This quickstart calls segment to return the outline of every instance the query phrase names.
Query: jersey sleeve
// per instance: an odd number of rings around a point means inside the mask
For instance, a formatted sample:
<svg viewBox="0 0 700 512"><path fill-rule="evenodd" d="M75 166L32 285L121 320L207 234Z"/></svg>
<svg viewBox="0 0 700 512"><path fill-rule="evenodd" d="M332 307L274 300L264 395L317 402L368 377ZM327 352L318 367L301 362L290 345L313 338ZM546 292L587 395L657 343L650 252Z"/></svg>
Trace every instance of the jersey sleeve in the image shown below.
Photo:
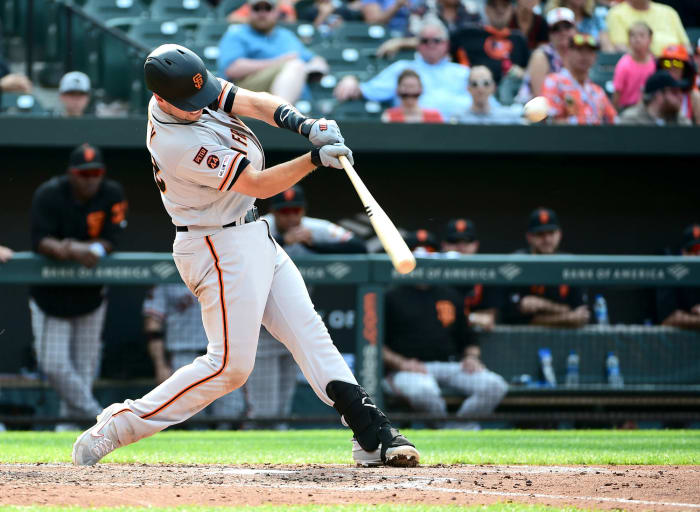
<svg viewBox="0 0 700 512"><path fill-rule="evenodd" d="M239 178L241 173L250 163L243 152L217 145L202 145L192 147L185 151L176 169L176 176L183 180L193 182L202 186L216 189L221 192L229 191Z"/></svg>
<svg viewBox="0 0 700 512"><path fill-rule="evenodd" d="M232 109L236 94L238 90L238 86L233 83L218 77L218 79L222 88L221 92L215 101L208 107L214 110L222 110L228 114L231 114Z"/></svg>
<svg viewBox="0 0 700 512"><path fill-rule="evenodd" d="M165 318L167 311L167 307L166 288L163 286L155 286L150 290L148 291L143 304L143 316L153 316L161 320Z"/></svg>

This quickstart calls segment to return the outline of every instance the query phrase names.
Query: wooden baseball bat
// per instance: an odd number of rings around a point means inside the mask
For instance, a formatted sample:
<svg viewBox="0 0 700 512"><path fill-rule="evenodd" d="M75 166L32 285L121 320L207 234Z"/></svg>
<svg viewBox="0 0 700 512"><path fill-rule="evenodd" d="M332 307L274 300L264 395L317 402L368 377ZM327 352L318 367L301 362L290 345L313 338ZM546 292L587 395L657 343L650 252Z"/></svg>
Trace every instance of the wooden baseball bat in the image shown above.
<svg viewBox="0 0 700 512"><path fill-rule="evenodd" d="M395 269L401 274L411 273L416 266L415 258L391 220L379 205L345 156L340 156L339 159L355 189L363 205L373 227L382 245L389 256Z"/></svg>

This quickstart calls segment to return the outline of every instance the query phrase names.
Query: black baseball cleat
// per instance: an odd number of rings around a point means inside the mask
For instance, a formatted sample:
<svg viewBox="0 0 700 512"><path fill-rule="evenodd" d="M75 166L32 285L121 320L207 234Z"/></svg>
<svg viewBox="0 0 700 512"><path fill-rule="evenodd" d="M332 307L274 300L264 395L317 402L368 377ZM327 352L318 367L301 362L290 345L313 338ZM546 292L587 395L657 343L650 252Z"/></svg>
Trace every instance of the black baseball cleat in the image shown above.
<svg viewBox="0 0 700 512"><path fill-rule="evenodd" d="M382 441L376 450L370 452L363 449L355 438L352 439L353 447L352 452L354 460L358 466L369 467L384 465L398 467L415 467L419 464L420 458L420 454L413 444L408 441L398 430L387 425L381 429L379 436Z"/></svg>

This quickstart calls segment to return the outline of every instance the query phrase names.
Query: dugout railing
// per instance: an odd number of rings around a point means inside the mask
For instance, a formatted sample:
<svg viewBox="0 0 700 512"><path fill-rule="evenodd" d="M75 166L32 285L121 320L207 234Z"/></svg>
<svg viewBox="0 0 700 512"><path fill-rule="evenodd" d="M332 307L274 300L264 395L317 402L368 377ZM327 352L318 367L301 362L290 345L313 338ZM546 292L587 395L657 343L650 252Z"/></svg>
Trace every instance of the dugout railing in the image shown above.
<svg viewBox="0 0 700 512"><path fill-rule="evenodd" d="M477 333L486 365L510 382L509 391L494 414L471 418L506 425L613 425L631 421L650 421L668 425L687 425L700 421L700 332L657 325L590 325L577 329L558 329L538 327L497 325L493 330ZM539 284L546 285L565 284L586 287L691 287L700 286L700 258L666 256L482 255L446 259L420 258L415 272L404 276L397 274L384 254L300 258L295 261L308 285L354 285L356 290L354 373L379 404L385 404L399 423L419 425L442 421L446 418L412 412L397 400L384 401L381 349L384 337L384 293L389 286L402 284L481 285L499 287ZM169 253L117 253L102 260L94 270L74 264L53 261L28 253L17 253L11 261L0 266L0 285L55 284L102 284L113 286L177 283L181 280ZM2 424L27 426L69 420L89 422L87 418L59 418L54 416L30 415L21 406L22 396L46 387L45 382L4 375L0 380L0 403L11 397L16 407L0 417ZM295 399L300 403L294 416L253 420L262 425L284 421L292 423L337 424L337 418L315 398L309 388L300 383ZM153 381L97 381L98 399L119 400L149 391ZM556 387L540 385L538 351L541 346L551 349L555 373L561 379ZM625 380L624 387L611 386L605 378L605 353L616 353ZM579 384L567 386L563 380L567 354L574 349L580 357ZM444 395L452 412L463 398L447 390ZM209 418L191 421L212 424L219 420L240 422L241 418Z"/></svg>

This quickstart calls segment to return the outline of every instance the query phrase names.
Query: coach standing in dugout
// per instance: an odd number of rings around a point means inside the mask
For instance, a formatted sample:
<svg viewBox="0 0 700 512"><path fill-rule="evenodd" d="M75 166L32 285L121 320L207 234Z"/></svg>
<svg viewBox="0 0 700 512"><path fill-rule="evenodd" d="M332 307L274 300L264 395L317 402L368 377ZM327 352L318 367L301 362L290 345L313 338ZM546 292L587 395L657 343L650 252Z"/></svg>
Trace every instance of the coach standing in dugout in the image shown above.
<svg viewBox="0 0 700 512"><path fill-rule="evenodd" d="M580 327L587 323L590 317L586 295L582 289L564 284L551 286L539 285L509 289L505 315L510 324L528 324L555 327ZM515 252L517 254L558 254L562 237L562 233L558 217L553 210L541 207L531 213L526 237L529 247Z"/></svg>
<svg viewBox="0 0 700 512"><path fill-rule="evenodd" d="M33 251L59 261L75 261L88 268L95 266L102 257L114 250L118 236L126 225L125 214L127 205L122 188L117 182L104 179L106 169L99 148L84 143L71 152L67 174L53 178L41 185L34 194L31 215L32 220L31 233ZM30 307L35 350L39 367L61 398L60 415L64 417L80 417L95 416L103 409L92 394L92 385L98 373L101 351L101 335L106 309L104 287L99 285L67 285L63 286L34 286L30 288Z"/></svg>

